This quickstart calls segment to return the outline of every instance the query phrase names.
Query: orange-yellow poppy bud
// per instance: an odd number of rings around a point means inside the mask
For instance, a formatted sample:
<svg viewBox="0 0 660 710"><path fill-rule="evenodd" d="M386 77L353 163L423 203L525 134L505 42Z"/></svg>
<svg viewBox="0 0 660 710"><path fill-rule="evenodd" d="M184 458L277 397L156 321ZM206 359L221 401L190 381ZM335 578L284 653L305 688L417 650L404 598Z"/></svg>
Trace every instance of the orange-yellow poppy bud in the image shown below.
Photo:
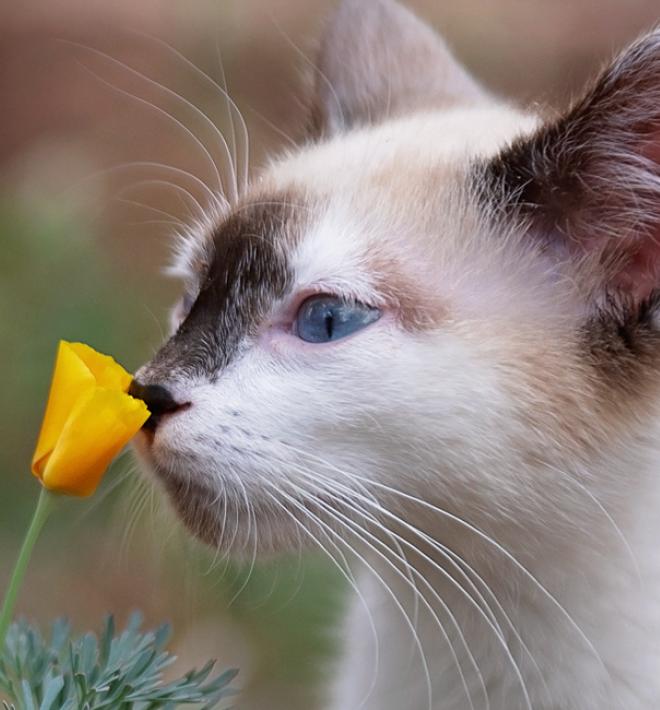
<svg viewBox="0 0 660 710"><path fill-rule="evenodd" d="M32 461L32 471L47 489L74 496L89 496L95 491L105 471L112 460L149 417L149 412L145 403L126 393L133 377L110 357L99 353L85 344L60 341L47 405L39 437Z"/></svg>

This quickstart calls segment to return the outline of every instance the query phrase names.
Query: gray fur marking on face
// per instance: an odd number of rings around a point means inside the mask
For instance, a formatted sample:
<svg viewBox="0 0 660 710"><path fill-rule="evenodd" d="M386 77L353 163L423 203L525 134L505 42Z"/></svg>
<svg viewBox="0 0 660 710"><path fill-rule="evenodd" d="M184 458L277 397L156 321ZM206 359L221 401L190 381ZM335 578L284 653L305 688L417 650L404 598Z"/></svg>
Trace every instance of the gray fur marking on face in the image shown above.
<svg viewBox="0 0 660 710"><path fill-rule="evenodd" d="M244 337L252 334L273 300L284 295L291 283L291 273L281 241L290 237L291 226L295 221L292 207L284 200L277 200L248 204L234 212L212 235L212 254L207 272L200 275L200 291L189 312L174 335L161 349L140 376L141 381L152 382L167 381L176 370L188 376L197 375L213 379L230 362Z"/></svg>

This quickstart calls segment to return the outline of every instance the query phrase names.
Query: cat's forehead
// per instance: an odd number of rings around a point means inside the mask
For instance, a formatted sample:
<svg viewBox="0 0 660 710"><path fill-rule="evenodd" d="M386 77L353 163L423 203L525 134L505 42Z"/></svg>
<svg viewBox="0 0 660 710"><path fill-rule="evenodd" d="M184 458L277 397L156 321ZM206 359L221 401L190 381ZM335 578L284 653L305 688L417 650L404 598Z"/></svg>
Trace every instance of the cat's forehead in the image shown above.
<svg viewBox="0 0 660 710"><path fill-rule="evenodd" d="M407 185L418 190L422 187L433 188L433 184L428 180L428 170L440 171L467 165L470 161L496 154L504 145L523 133L530 133L538 124L538 119L505 106L494 105L487 107L457 108L449 110L423 112L372 126L365 126L322 142L313 144L273 162L262 178L270 184L288 185L292 189L301 188L323 194L332 194L342 190L358 190L378 182L386 189L385 176L392 189Z"/></svg>
<svg viewBox="0 0 660 710"><path fill-rule="evenodd" d="M438 235L442 235L442 247L450 252L456 242L462 240L467 215L465 193L471 162L478 156L496 152L504 142L534 126L533 120L504 108L474 111L469 109L423 114L360 130L303 148L270 164L241 203L227 215L215 215L185 239L177 257L176 274L198 287L213 264L222 260L228 244L243 243L245 249L255 250L276 243L278 251L285 258L293 286L313 286L363 299L376 300L383 292L376 285L403 292L412 290L415 279L404 272L417 269L413 262L426 258L430 243L438 249Z"/></svg>
<svg viewBox="0 0 660 710"><path fill-rule="evenodd" d="M279 190L274 187L268 191L261 190L225 217L219 217L216 224L206 226L185 240L175 266L175 274L190 283L192 292L202 290L212 281L226 283L238 280L246 287L251 279L254 290L258 288L254 264L265 265L258 271L262 278L269 278L264 266L271 262L273 269L285 270L289 288L312 286L362 299L368 296L366 273L372 271L374 246L383 230L366 217L365 210L350 200L328 196L323 197L299 190ZM273 274L271 280L282 281L285 274Z"/></svg>

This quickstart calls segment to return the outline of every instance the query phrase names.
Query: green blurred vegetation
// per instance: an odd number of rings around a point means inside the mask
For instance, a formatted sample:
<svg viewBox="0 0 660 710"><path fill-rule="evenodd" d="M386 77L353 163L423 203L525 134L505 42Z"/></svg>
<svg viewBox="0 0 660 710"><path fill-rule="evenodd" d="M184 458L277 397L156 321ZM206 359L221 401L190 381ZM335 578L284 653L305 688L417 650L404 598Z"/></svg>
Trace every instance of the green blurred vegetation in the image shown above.
<svg viewBox="0 0 660 710"><path fill-rule="evenodd" d="M332 635L326 631L341 607L342 586L334 569L319 559L282 559L248 570L213 561L213 554L187 538L170 516L151 511L160 507L158 493L152 493L140 480L129 453L113 466L98 494L89 501L67 501L64 512L50 522L38 548L19 609L45 627L55 615L68 614L77 630L98 626L104 613L110 611L125 619L133 608L143 609L150 624L173 621L182 656L181 668L203 663L207 658L187 658L187 649L202 647L224 667L245 663L238 684L247 686L245 707L260 707L267 697L269 707L313 708L316 684L332 650ZM4 381L0 419L0 500L2 504L0 539L0 590L6 579L36 499L37 485L28 468L46 397L58 339L82 340L113 355L131 370L147 358L162 336L152 305L165 303L167 288L154 267L151 275L147 263L133 263L129 269L96 232L94 220L59 204L25 204L16 199L0 201L0 321L3 327L0 350ZM210 642L197 641L200 619ZM135 261L142 258L136 245Z"/></svg>
<svg viewBox="0 0 660 710"><path fill-rule="evenodd" d="M167 624L146 632L141 629L141 616L134 613L125 628L117 629L112 615L107 616L100 634L88 632L78 637L72 636L70 623L62 619L55 620L47 634L43 634L22 619L11 625L5 644L0 649L0 687L18 707L28 710L111 710L115 708L142 710L175 710L182 706L194 706L204 710L227 706L228 699L234 695L230 684L237 674L232 668L218 673L212 660L199 669L192 669L174 680L163 684L162 675L175 659L167 647L171 632Z"/></svg>

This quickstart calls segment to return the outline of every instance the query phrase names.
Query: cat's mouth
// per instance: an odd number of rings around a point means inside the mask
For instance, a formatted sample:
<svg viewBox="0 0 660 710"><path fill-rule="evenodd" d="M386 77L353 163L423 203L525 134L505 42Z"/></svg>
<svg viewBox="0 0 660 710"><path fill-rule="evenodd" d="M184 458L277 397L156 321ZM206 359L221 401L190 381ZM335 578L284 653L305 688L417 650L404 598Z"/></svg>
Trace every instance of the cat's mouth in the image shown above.
<svg viewBox="0 0 660 710"><path fill-rule="evenodd" d="M312 497L297 492L283 480L279 491L274 487L267 491L242 477L238 471L214 469L213 464L191 453L164 452L155 432L146 430L136 437L135 447L145 467L163 488L174 511L189 532L206 544L238 560L244 559L250 561L256 556L264 557L314 546L316 538L338 533L329 531L334 528L332 510L349 514L350 508L331 494L315 491Z"/></svg>
<svg viewBox="0 0 660 710"><path fill-rule="evenodd" d="M143 465L164 490L173 510L190 533L207 545L224 553L239 561L253 559L255 555L266 556L291 549L293 535L281 514L276 514L270 505L253 491L249 494L234 475L212 475L202 473L202 462L198 459L162 453L155 432L146 430L140 433L134 444Z"/></svg>
<svg viewBox="0 0 660 710"><path fill-rule="evenodd" d="M203 524L191 509L198 512L203 510L203 502L212 500L217 496L208 482L193 473L188 465L174 457L160 453L156 445L156 429L152 427L143 427L132 443L144 469L154 476L165 489L170 500L178 515L188 527L193 527L192 523L197 517L194 533L212 545L215 539L210 530L215 527L208 521ZM208 514L203 517L210 518Z"/></svg>

